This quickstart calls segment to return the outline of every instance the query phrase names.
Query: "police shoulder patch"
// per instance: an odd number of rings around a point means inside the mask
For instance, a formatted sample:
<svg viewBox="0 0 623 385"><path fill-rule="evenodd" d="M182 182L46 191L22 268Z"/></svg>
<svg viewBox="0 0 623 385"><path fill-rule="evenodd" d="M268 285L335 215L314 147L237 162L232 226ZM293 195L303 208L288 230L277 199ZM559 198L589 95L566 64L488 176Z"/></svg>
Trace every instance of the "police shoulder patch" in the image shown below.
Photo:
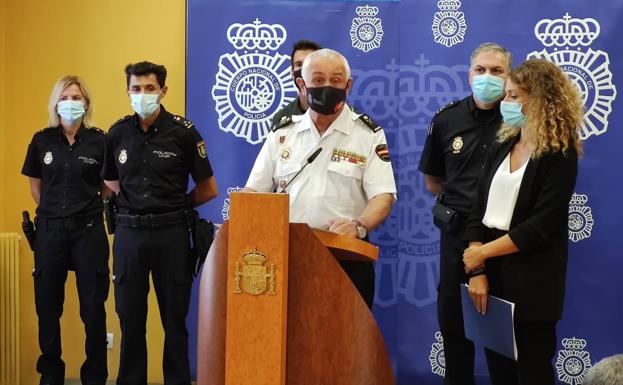
<svg viewBox="0 0 623 385"><path fill-rule="evenodd" d="M280 118L280 120L273 125L272 130L273 131L277 131L278 129L286 127L292 123L293 123L293 120L291 115L284 115L284 116Z"/></svg>
<svg viewBox="0 0 623 385"><path fill-rule="evenodd" d="M375 151L378 157L382 160L386 162L390 162L390 156L387 144L380 144L376 146Z"/></svg>
<svg viewBox="0 0 623 385"><path fill-rule="evenodd" d="M357 118L361 121L374 132L379 132L377 131L381 130L381 126L366 114L362 114Z"/></svg>
<svg viewBox="0 0 623 385"><path fill-rule="evenodd" d="M189 129L194 127L194 124L190 121L183 117L178 115L173 115L173 122L174 122L185 127L185 128Z"/></svg>

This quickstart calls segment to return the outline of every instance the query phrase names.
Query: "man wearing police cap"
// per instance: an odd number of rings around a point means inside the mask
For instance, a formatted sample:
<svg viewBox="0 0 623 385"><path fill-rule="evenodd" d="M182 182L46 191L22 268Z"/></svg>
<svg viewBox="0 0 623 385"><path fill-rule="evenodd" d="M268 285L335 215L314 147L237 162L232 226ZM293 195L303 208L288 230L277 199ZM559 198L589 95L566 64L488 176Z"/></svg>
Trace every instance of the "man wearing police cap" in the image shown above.
<svg viewBox="0 0 623 385"><path fill-rule="evenodd" d="M147 295L149 291L149 276L151 272L165 334L163 369L164 383L190 385L190 370L188 356L188 334L185 321L189 305L194 259L191 255L189 231L192 208L200 205L217 196L217 188L203 140L193 124L184 118L170 113L160 103L166 92L166 67L148 62L126 65L127 88L135 114L121 119L110 128L102 177L108 186L118 194L117 226L113 246L113 274L116 308L120 321L122 334L120 363L117 384L145 384L147 380L146 318L147 314ZM187 193L189 173L197 185Z"/></svg>
<svg viewBox="0 0 623 385"><path fill-rule="evenodd" d="M322 49L309 54L303 63L302 76L297 81L310 106L304 115L296 115L278 124L268 136L256 160L245 187L247 191L271 192L287 190L290 194L290 221L308 223L311 227L325 229L349 237L367 239L367 233L380 225L387 217L395 200L396 188L384 131L366 115L356 113L344 103L352 85L350 70L347 60L338 52L328 49ZM372 306L374 294L374 269L371 262L341 262L342 266L357 288L368 306ZM295 177L305 164L309 166Z"/></svg>

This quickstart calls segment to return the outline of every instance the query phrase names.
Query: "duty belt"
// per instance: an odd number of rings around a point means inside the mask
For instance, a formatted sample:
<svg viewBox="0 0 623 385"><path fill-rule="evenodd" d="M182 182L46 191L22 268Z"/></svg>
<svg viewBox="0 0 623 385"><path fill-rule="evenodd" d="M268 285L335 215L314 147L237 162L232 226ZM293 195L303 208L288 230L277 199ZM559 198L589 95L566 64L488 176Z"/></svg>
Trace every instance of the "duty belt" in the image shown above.
<svg viewBox="0 0 623 385"><path fill-rule="evenodd" d="M55 218L45 218L39 217L35 218L35 223L37 228L44 227L49 230L73 230L92 226L102 221L102 214L91 216L77 217Z"/></svg>
<svg viewBox="0 0 623 385"><path fill-rule="evenodd" d="M133 215L121 214L116 214L116 224L123 227L138 228L144 227L149 228L159 227L169 225L181 223L188 223L189 219L190 210L182 210L178 211L160 214Z"/></svg>

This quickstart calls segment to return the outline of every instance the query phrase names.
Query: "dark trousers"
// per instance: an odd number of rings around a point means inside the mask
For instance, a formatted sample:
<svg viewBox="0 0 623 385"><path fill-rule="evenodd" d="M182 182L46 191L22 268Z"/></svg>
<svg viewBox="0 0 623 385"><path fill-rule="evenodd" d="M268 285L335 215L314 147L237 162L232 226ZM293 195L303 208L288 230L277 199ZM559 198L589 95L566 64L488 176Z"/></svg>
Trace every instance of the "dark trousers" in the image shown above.
<svg viewBox="0 0 623 385"><path fill-rule="evenodd" d="M104 303L108 296L109 287L108 242L101 219L86 227L66 229L58 225L62 220L38 220L35 244L35 268L33 272L36 310L38 317L39 332L38 336L41 354L37 362L37 370L41 375L41 384L64 384L65 365L61 357L61 345L60 318L63 312L65 282L69 270L75 270L76 281L80 307L80 316L85 328L86 339L85 346L86 358L80 370L81 384L105 384L107 378L106 317Z"/></svg>
<svg viewBox="0 0 623 385"><path fill-rule="evenodd" d="M369 308L372 309L374 299L375 285L375 275L373 262L351 261L338 261L355 286Z"/></svg>
<svg viewBox="0 0 623 385"><path fill-rule="evenodd" d="M518 352L518 358L517 362L490 350L485 349L486 358L492 384L497 385L553 385L555 381L554 370L552 364L552 360L556 350L556 333L555 328L556 322L515 322L515 333Z"/></svg>
<svg viewBox="0 0 623 385"><path fill-rule="evenodd" d="M466 241L461 240L459 231L455 232L441 232L440 241L440 279L437 306L439 326L443 339L445 362L445 372L444 385L474 385L474 346L473 342L465 338L463 320L460 285L467 280L462 259L464 249L468 246Z"/></svg>
<svg viewBox="0 0 623 385"><path fill-rule="evenodd" d="M190 369L188 355L188 333L185 321L189 306L192 280L192 271L190 253L189 233L184 223L152 228L132 228L117 226L113 247L113 278L115 290L116 311L119 317L122 335L120 364L117 381L118 385L145 385L147 381L147 352L146 337L147 297L150 289L149 276L151 272L165 336L163 360L164 385L190 385Z"/></svg>

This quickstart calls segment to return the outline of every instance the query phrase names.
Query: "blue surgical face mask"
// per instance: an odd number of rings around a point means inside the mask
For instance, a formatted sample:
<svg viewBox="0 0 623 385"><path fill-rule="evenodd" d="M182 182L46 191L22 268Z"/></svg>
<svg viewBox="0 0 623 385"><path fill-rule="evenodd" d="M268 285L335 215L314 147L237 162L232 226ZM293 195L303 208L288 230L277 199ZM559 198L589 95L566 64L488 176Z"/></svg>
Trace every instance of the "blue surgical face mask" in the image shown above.
<svg viewBox="0 0 623 385"><path fill-rule="evenodd" d="M471 85L473 94L477 99L484 103L492 103L498 100L503 96L505 80L500 77L487 74L480 75L477 75L472 78L472 85Z"/></svg>
<svg viewBox="0 0 623 385"><path fill-rule="evenodd" d="M158 100L160 93L156 94L146 93L141 93L137 94L130 94L131 100L131 104L134 111L143 118L146 118L153 114L158 108L160 104Z"/></svg>
<svg viewBox="0 0 623 385"><path fill-rule="evenodd" d="M80 101L72 100L64 100L57 103L57 110L62 119L70 124L72 124L79 119L85 114L85 106L84 102Z"/></svg>
<svg viewBox="0 0 623 385"><path fill-rule="evenodd" d="M526 120L526 116L522 112L522 108L523 104L514 102L508 102L502 101L500 105L500 111L502 115L504 123L512 127L520 127L524 126Z"/></svg>

